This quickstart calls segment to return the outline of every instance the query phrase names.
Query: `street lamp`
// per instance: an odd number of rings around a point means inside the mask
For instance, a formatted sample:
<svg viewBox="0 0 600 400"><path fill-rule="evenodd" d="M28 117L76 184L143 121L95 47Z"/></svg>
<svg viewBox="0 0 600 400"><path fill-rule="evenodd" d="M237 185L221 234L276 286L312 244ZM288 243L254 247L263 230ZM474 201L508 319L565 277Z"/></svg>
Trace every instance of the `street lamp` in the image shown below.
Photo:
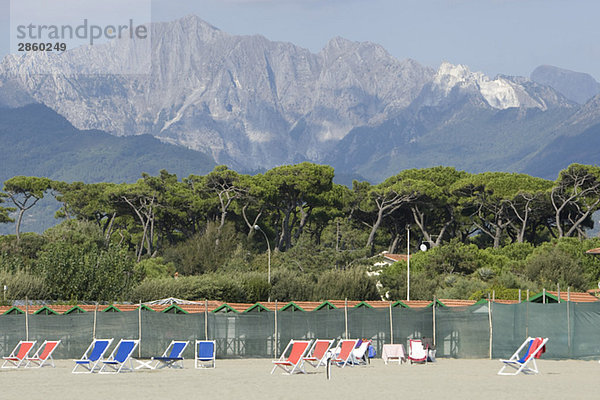
<svg viewBox="0 0 600 400"><path fill-rule="evenodd" d="M264 236L268 249L268 280L269 286L271 283L271 275L270 271L271 267L271 253L270 244L267 236L265 232L261 229L259 225L254 225L254 229L261 232Z"/></svg>
<svg viewBox="0 0 600 400"><path fill-rule="evenodd" d="M406 226L407 232L407 297L407 301L410 301L410 226L408 225Z"/></svg>

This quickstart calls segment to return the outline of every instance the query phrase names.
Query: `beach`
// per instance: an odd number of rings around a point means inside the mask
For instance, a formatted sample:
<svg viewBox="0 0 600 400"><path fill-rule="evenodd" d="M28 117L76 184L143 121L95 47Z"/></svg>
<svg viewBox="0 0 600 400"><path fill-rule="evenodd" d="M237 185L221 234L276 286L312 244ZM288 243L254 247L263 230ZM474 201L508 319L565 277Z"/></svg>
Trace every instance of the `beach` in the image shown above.
<svg viewBox="0 0 600 400"><path fill-rule="evenodd" d="M314 370L307 365L307 374L284 375L280 368L271 375L271 361L267 359L235 359L231 360L218 360L216 369L194 369L193 360L185 360L185 369L140 370L115 375L101 374L71 374L74 363L70 360L55 360L56 368L0 370L1 398L56 399L175 399L292 399L325 398L379 399L388 398L419 399L428 398L451 399L520 398L524 396L534 398L555 399L573 398L584 399L599 398L594 383L600 373L600 366L597 361L566 361L538 360L539 375L497 376L501 363L497 360L440 359L426 365L386 364L380 359L373 359L370 365L342 368L332 367L331 379L327 380L324 367Z"/></svg>

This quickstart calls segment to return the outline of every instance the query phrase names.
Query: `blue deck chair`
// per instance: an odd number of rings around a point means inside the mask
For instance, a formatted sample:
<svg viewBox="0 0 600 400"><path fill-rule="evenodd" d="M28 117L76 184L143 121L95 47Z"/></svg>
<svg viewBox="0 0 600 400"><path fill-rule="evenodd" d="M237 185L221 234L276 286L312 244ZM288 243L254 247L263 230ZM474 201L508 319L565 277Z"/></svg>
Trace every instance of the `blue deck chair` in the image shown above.
<svg viewBox="0 0 600 400"><path fill-rule="evenodd" d="M92 373L96 368L100 362L103 358L108 348L114 339L94 339L83 355L80 359L74 360L75 366L71 373ZM84 369L81 371L77 370L79 369Z"/></svg>
<svg viewBox="0 0 600 400"><path fill-rule="evenodd" d="M215 341L196 340L195 349L195 368L215 368L216 350Z"/></svg>
<svg viewBox="0 0 600 400"><path fill-rule="evenodd" d="M183 368L183 359L182 355L187 346L189 342L187 341L179 341L173 340L169 345L161 357L152 357L152 360L157 362L151 369L159 369L167 367L170 368Z"/></svg>
<svg viewBox="0 0 600 400"><path fill-rule="evenodd" d="M498 374L501 375L516 375L523 371L524 374L531 373L538 374L539 372L535 359L540 357L546 350L545 346L548 342L548 338L536 337L537 338L528 337L512 356L509 360L500 359L503 365ZM507 367L511 367L515 369L515 372L503 372ZM526 351L521 357L520 353L527 347ZM527 367L531 361L532 367Z"/></svg>
<svg viewBox="0 0 600 400"><path fill-rule="evenodd" d="M105 373L133 372L134 368L131 356L139 344L139 340L129 339L121 339L120 341L108 359L102 361L103 365L99 372Z"/></svg>

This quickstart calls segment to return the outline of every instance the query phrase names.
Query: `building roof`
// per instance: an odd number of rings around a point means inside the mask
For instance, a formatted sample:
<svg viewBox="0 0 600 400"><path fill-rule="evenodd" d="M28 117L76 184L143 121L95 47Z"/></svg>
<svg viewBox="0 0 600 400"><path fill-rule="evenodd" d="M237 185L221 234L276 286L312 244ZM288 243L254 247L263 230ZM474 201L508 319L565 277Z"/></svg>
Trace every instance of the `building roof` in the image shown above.
<svg viewBox="0 0 600 400"><path fill-rule="evenodd" d="M175 306L186 313L194 314L208 312L216 312L226 310L239 313L255 311L279 311L285 308L309 312L324 308L331 308L344 309L345 305L350 309L360 307L364 307L376 309L385 309L391 306L405 306L409 308L422 308L429 307L434 303L430 300L369 301L341 300L307 301L243 303L229 303L214 301L189 302L182 304L142 304L142 310L152 310L158 312L164 312ZM60 314L72 312L94 312L97 306L98 312L111 311L117 312L134 311L138 310L140 304L84 305L69 305L54 304L50 305L8 306L0 306L0 315L7 313L23 313L27 310L30 315L46 308ZM476 304L476 300L448 299L437 299L437 305L450 308L457 307L467 307ZM588 292L570 292L570 302L585 303L600 301L597 297ZM555 291L546 291L547 298L557 301L559 294ZM493 302L500 304L517 304L518 300L505 300L497 299ZM568 301L569 295L566 291L560 291L560 301ZM542 291L529 298L534 301L542 295Z"/></svg>
<svg viewBox="0 0 600 400"><path fill-rule="evenodd" d="M403 261L407 261L408 258L407 254L394 254L387 253L383 254L384 259L386 259L390 261L397 262L402 260Z"/></svg>
<svg viewBox="0 0 600 400"><path fill-rule="evenodd" d="M592 294L588 292L571 292L569 293L565 291L560 291L560 297L561 301L568 301L569 296L570 294L570 301L572 302L583 303L594 302L598 301L598 298ZM547 291L546 293L558 298L558 292L554 291Z"/></svg>

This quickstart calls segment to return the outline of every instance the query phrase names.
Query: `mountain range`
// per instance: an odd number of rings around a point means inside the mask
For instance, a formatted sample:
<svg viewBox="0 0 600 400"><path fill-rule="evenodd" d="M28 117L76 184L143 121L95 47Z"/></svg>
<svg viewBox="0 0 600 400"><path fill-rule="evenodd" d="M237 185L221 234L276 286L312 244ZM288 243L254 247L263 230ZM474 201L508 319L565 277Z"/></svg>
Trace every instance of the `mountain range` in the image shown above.
<svg viewBox="0 0 600 400"><path fill-rule="evenodd" d="M337 37L316 54L290 43L274 42L260 36L237 36L228 34L192 15L176 21L151 24L151 67L148 74L128 75L105 74L101 71L125 69L136 61L138 43L127 37L105 45L81 47L58 54L8 55L0 62L0 106L23 113L27 104L38 103L61 115L88 142L109 140L103 132L122 138L122 146L135 138L149 143L149 135L170 146L168 151L152 143L153 153L144 154L144 159L166 164L162 167L185 175L219 163L243 172L272 168L278 165L309 161L333 165L339 175L361 176L375 183L406 168L446 165L474 172L493 170L522 172L553 179L560 170L573 162L595 163L597 153L591 145L600 131L600 85L591 76L545 65L534 70L530 78L499 75L491 78L467 67L444 62L436 70L409 59L399 61L375 43L358 43ZM176 157L171 167L159 153L172 154L173 148L190 149L186 156ZM60 172L64 179L97 179ZM42 160L50 155L32 151L32 156ZM177 159L191 162L176 170ZM36 147L36 139L26 143L31 150ZM13 173L30 174L24 166ZM108 172L105 179L117 179ZM88 154L99 151L90 146ZM44 144L41 133L37 145ZM13 121L18 126L28 121Z"/></svg>

